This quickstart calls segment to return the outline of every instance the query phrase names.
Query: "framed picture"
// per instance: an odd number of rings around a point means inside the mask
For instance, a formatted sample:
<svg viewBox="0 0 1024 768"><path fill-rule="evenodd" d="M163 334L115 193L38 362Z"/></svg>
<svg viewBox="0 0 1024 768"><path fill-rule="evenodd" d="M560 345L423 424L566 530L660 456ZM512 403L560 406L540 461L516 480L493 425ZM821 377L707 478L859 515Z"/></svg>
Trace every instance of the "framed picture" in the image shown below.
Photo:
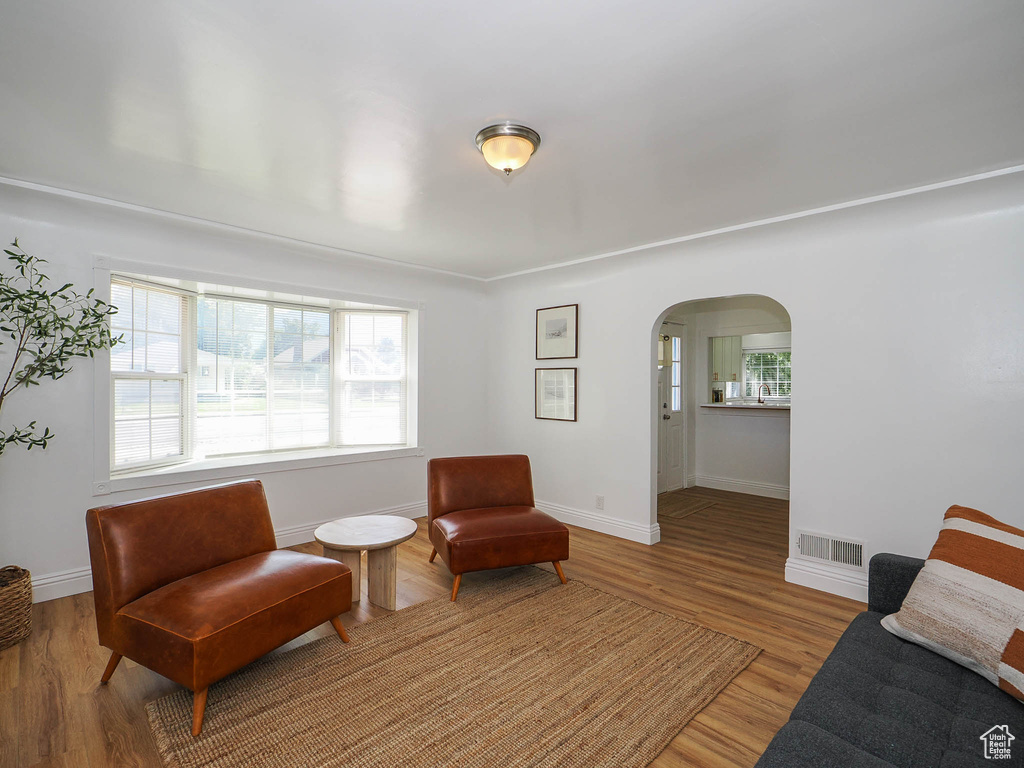
<svg viewBox="0 0 1024 768"><path fill-rule="evenodd" d="M562 420L575 422L577 418L577 368L536 368L535 373L535 418L540 419Z"/></svg>
<svg viewBox="0 0 1024 768"><path fill-rule="evenodd" d="M536 313L536 360L578 358L578 304L560 306L538 309Z"/></svg>

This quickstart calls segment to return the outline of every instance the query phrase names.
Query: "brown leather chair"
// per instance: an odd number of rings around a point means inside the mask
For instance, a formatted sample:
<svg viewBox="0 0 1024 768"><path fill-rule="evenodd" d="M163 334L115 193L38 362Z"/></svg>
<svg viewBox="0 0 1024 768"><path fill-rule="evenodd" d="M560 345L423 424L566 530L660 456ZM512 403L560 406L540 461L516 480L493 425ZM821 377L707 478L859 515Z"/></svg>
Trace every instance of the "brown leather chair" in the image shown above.
<svg viewBox="0 0 1024 768"><path fill-rule="evenodd" d="M262 483L250 480L90 510L86 515L99 643L113 651L100 682L107 683L123 655L194 691L192 735L201 731L209 685L329 619L343 641L349 641L338 615L351 609L351 573L347 566L328 558L278 549Z"/></svg>
<svg viewBox="0 0 1024 768"><path fill-rule="evenodd" d="M433 546L430 562L439 554L454 576L451 601L456 599L463 573L475 571L551 561L562 583L567 582L559 562L569 557L569 533L566 526L535 508L530 461L525 455L435 458L428 462L428 533Z"/></svg>

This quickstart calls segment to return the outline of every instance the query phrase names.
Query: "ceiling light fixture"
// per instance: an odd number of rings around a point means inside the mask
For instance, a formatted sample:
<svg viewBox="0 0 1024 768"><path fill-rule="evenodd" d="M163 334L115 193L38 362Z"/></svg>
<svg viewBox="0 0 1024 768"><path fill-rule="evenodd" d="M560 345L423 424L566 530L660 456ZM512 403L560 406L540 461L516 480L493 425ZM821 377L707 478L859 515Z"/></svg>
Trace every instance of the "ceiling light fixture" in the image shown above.
<svg viewBox="0 0 1024 768"><path fill-rule="evenodd" d="M476 136L476 143L486 162L494 168L503 171L508 176L513 171L525 166L542 141L540 135L535 131L527 127L510 123L503 123L483 128Z"/></svg>

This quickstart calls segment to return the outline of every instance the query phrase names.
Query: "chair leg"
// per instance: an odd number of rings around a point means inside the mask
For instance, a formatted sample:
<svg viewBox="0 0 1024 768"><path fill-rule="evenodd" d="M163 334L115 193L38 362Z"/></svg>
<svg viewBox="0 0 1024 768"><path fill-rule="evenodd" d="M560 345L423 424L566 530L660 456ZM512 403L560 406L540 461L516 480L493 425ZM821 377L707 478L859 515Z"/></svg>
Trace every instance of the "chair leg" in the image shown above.
<svg viewBox="0 0 1024 768"><path fill-rule="evenodd" d="M333 617L330 622L344 643L349 643L350 641L349 637L339 617Z"/></svg>
<svg viewBox="0 0 1024 768"><path fill-rule="evenodd" d="M459 575L455 575L452 590L451 601L454 602L458 593L462 578L462 574L457 574Z"/></svg>
<svg viewBox="0 0 1024 768"><path fill-rule="evenodd" d="M196 737L201 733L207 700L208 688L205 688L200 691L194 691L193 710L192 736Z"/></svg>
<svg viewBox="0 0 1024 768"><path fill-rule="evenodd" d="M114 652L112 652L106 667L101 678L101 684L107 684L122 658L121 654Z"/></svg>
<svg viewBox="0 0 1024 768"><path fill-rule="evenodd" d="M436 548L432 548L432 549L428 562L433 563L436 557L437 553L437 552Z"/></svg>
<svg viewBox="0 0 1024 768"><path fill-rule="evenodd" d="M553 561L552 563L559 578L562 584L566 584L567 580L562 569L561 565L559 561Z"/></svg>

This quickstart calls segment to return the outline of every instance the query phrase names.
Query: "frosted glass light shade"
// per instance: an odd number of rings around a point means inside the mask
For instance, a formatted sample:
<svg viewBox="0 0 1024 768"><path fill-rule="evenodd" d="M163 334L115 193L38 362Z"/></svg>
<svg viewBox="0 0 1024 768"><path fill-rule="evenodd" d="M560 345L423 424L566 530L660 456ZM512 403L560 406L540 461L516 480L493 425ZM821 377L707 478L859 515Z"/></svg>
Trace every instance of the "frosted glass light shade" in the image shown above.
<svg viewBox="0 0 1024 768"><path fill-rule="evenodd" d="M509 173L522 167L528 162L534 150L533 144L524 138L516 136L499 136L485 141L481 148L482 152L487 163L497 169Z"/></svg>
<svg viewBox="0 0 1024 768"><path fill-rule="evenodd" d="M476 142L487 163L494 168L505 172L506 175L526 165L532 155L540 144L540 135L528 127L507 123L487 127L477 134Z"/></svg>

